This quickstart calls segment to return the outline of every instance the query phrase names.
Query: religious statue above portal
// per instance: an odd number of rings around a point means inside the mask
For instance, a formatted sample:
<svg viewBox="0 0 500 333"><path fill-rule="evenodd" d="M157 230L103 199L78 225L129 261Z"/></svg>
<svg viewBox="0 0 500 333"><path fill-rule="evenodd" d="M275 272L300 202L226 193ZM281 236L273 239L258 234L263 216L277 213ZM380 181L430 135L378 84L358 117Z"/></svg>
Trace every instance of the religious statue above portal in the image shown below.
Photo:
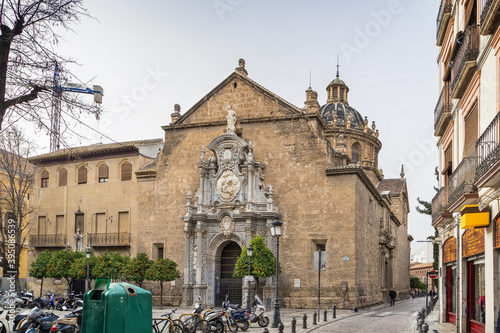
<svg viewBox="0 0 500 333"><path fill-rule="evenodd" d="M227 125L226 132L236 132L236 128L237 116L236 112L233 110L232 110L230 105L226 105L224 109L228 112L228 115L226 117L227 121Z"/></svg>

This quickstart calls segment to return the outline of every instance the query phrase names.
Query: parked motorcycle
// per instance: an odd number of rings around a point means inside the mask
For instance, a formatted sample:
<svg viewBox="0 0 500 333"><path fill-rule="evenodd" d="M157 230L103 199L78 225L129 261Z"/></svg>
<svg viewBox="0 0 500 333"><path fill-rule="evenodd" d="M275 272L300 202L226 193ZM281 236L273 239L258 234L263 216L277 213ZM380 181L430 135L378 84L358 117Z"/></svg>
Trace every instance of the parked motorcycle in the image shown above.
<svg viewBox="0 0 500 333"><path fill-rule="evenodd" d="M204 319L208 321L211 327L211 331L216 331L214 332L221 333L226 332L226 327L231 333L236 333L238 329L238 325L236 323L235 319L231 315L228 310L227 306L228 302L223 302L223 308L220 310L212 310L206 311L204 315Z"/></svg>
<svg viewBox="0 0 500 333"><path fill-rule="evenodd" d="M255 299L251 304L253 308L253 313L250 314L250 322L253 323L257 322L258 323L260 327L267 327L269 323L269 319L267 315L265 313L265 306L257 295L255 295Z"/></svg>
<svg viewBox="0 0 500 333"><path fill-rule="evenodd" d="M51 332L60 333L79 333L81 330L81 323L82 319L83 307L78 307L77 309L72 311L71 313L56 320L52 325Z"/></svg>

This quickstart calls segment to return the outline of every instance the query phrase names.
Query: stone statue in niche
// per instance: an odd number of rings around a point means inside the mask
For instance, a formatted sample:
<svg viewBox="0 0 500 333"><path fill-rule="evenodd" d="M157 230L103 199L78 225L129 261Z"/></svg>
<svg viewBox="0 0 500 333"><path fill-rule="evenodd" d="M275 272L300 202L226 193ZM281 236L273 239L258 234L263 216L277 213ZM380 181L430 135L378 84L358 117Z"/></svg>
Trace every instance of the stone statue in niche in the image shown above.
<svg viewBox="0 0 500 333"><path fill-rule="evenodd" d="M74 235L75 241L75 250L79 251L83 251L83 236L80 232L80 230L78 227L76 234Z"/></svg>
<svg viewBox="0 0 500 333"><path fill-rule="evenodd" d="M231 201L238 193L241 187L241 183L240 179L236 176L234 172L230 170L225 170L222 174L217 182L217 190L222 199L226 201Z"/></svg>
<svg viewBox="0 0 500 333"><path fill-rule="evenodd" d="M230 105L226 105L225 108L225 109L228 113L227 117L226 115L227 123L226 132L236 132L236 128L237 116L236 112L233 110L232 110Z"/></svg>

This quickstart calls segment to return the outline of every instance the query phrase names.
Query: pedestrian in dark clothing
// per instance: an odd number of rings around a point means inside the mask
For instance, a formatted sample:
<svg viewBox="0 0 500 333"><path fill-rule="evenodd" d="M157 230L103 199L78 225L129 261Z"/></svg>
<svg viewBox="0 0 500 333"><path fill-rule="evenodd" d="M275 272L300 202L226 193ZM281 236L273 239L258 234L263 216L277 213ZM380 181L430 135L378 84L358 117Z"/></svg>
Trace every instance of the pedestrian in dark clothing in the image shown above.
<svg viewBox="0 0 500 333"><path fill-rule="evenodd" d="M392 287L389 292L389 294L391 301L391 306L394 306L395 304L395 300L397 296L397 293Z"/></svg>
<svg viewBox="0 0 500 333"><path fill-rule="evenodd" d="M498 333L500 333L500 308L497 316L496 328L495 332Z"/></svg>

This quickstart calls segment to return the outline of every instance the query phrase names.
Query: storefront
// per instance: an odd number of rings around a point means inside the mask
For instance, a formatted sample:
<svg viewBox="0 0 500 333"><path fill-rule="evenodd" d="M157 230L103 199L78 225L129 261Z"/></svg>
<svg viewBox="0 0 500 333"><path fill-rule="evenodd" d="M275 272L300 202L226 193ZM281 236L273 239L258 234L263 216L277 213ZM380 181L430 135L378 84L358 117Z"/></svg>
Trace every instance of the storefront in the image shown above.
<svg viewBox="0 0 500 333"><path fill-rule="evenodd" d="M463 247L462 256L466 264L466 306L465 310L467 331L473 333L481 333L485 332L485 265L484 254L485 250L484 235L484 229L480 228L468 229L462 236L462 241Z"/></svg>
<svg viewBox="0 0 500 333"><path fill-rule="evenodd" d="M457 243L455 237L451 237L444 243L443 248L443 262L445 269L444 277L445 297L445 320L450 323L456 325L456 321L457 297L456 287L455 280L456 282L457 262L456 264L457 256Z"/></svg>

